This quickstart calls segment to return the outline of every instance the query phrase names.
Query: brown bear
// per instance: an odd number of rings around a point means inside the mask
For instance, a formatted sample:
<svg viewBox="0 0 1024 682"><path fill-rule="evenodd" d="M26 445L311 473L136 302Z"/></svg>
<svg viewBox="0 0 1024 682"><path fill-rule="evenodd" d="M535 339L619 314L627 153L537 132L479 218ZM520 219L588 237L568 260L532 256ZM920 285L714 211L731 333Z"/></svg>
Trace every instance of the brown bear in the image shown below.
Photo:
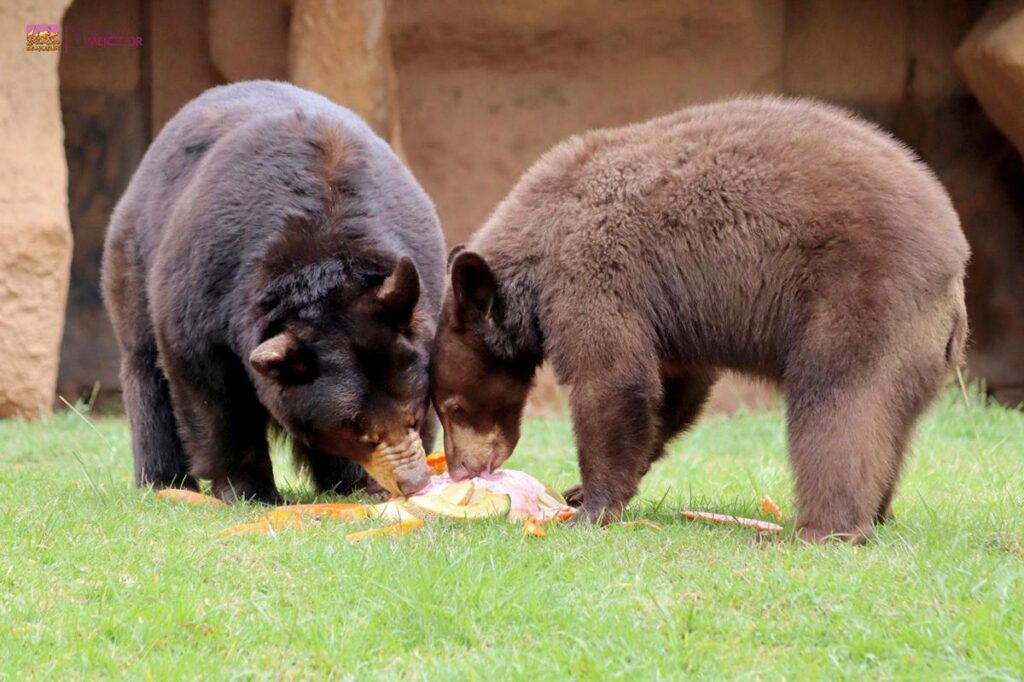
<svg viewBox="0 0 1024 682"><path fill-rule="evenodd" d="M183 107L154 140L113 214L106 239L102 273L104 297L120 344L123 396L131 428L137 485L196 487L198 478L212 479L214 492L223 499L278 500L266 439L269 426L290 434L296 458L310 473L318 490L348 492L365 480L361 464L387 473L396 492L415 492L429 477L415 431L429 444L437 424L428 401L429 358L444 285L444 243L434 205L390 148L358 116L318 95L287 84L256 81L213 88Z"/></svg>
<svg viewBox="0 0 1024 682"><path fill-rule="evenodd" d="M801 536L813 542L835 535L859 543L872 535L872 521L886 520L914 423L940 390L949 369L961 362L967 331L963 282L969 249L949 198L933 174L911 151L879 129L838 108L811 101L776 98L743 98L690 108L645 123L578 135L553 148L528 170L466 247L450 254L450 277L432 363L433 401L441 417L452 474L458 479L498 467L516 447L523 405L538 363L547 358L561 382L568 385L582 481L582 509L591 521L614 519L632 498L642 477L671 439L694 422L720 370L733 369L779 383L785 396Z"/></svg>

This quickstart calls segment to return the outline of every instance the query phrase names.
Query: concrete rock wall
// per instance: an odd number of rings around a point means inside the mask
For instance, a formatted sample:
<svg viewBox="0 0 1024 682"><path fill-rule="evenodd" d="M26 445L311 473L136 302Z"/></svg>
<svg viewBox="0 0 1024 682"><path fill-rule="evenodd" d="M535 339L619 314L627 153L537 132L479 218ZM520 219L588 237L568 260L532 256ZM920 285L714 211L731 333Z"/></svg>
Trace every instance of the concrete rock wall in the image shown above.
<svg viewBox="0 0 1024 682"><path fill-rule="evenodd" d="M239 0L77 0L71 12L119 27L135 21L148 42L139 63L115 65L109 53L61 65L72 187L72 220L78 246L61 383L72 393L89 390L94 379L116 388L116 369L94 282L107 208L117 196L149 139L182 104L210 86L243 78L286 77L355 109L402 151L438 206L450 245L466 239L541 152L574 132L646 119L685 105L744 92L772 92L818 96L854 107L916 148L949 188L975 253L967 289L974 333L970 353L971 372L986 378L995 395L1009 401L1024 390L1024 178L1020 156L1006 138L1014 129L993 112L1000 134L955 69L952 56L961 42L961 69L991 114L985 93L1001 89L976 84L978 67L1004 69L1001 56L1019 49L1001 24L1021 0L800 0L649 0L625 4L618 0L497 0L480 4L458 0ZM764 389L730 382L719 393L720 406L767 399ZM561 395L547 382L536 392L542 401L558 403ZM987 11L1001 19L978 22Z"/></svg>
<svg viewBox="0 0 1024 682"><path fill-rule="evenodd" d="M67 206L67 179L58 88L58 52L26 52L25 35L27 23L59 23L69 1L65 0L9 0L0 10L0 72L3 82L0 93L0 215L0 343L0 417L35 416L49 412L53 398L68 279L71 244Z"/></svg>

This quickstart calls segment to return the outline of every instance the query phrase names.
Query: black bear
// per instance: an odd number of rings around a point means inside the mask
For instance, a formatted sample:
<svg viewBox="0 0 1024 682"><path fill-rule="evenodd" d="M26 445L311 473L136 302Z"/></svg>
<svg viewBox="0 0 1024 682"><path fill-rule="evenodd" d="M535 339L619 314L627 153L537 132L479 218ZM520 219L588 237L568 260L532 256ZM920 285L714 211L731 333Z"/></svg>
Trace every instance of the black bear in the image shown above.
<svg viewBox="0 0 1024 682"><path fill-rule="evenodd" d="M197 479L209 479L221 499L278 500L266 438L269 427L289 434L297 460L309 471L318 489L348 492L365 480L364 468L393 492L411 493L428 481L420 440L431 442L437 421L428 412L428 363L444 282L444 243L434 205L391 149L355 114L316 94L283 83L255 81L213 88L183 107L154 140L113 213L105 244L102 279L105 299L120 344L123 397L132 428L136 484L140 486L197 486Z"/></svg>
<svg viewBox="0 0 1024 682"><path fill-rule="evenodd" d="M969 249L950 201L939 181L909 150L875 127L831 106L800 100L749 98L690 108L646 123L576 136L548 152L524 175L463 252L454 253L433 362L434 400L444 427L450 469L456 479L496 467L508 457L517 442L521 409L538 363L546 357L570 394L582 481L583 516L595 521L614 518L635 494L639 481L670 439L693 423L720 369L735 369L780 383L788 405L789 451L795 472L799 531L810 542L837 535L857 543L870 537L872 522L886 520L913 426L962 356L967 332L963 282Z"/></svg>

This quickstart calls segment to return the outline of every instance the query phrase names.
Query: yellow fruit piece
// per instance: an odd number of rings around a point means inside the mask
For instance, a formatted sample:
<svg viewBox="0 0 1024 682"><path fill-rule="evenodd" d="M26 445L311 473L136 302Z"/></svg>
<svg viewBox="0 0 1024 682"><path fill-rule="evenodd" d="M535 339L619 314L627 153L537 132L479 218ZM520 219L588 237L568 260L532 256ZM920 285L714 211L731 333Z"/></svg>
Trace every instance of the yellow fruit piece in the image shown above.
<svg viewBox="0 0 1024 682"><path fill-rule="evenodd" d="M437 495L426 495L409 498L409 505L419 511L445 517L459 519L476 519L503 516L507 516L511 508L511 499L509 495L486 492L475 503L472 496L468 505L454 505L446 501Z"/></svg>
<svg viewBox="0 0 1024 682"><path fill-rule="evenodd" d="M406 521L419 518L406 507L406 498L397 498L397 499L386 502L373 505L366 508L368 518L381 518L398 522Z"/></svg>
<svg viewBox="0 0 1024 682"><path fill-rule="evenodd" d="M281 518L288 516L295 518L327 519L347 521L353 521L365 519L369 514L365 505L353 503L320 503L316 504L287 505L278 507L268 514L268 517L272 515Z"/></svg>
<svg viewBox="0 0 1024 682"><path fill-rule="evenodd" d="M171 488L167 488L157 491L156 496L157 500L166 501L181 502L193 505L204 505L221 506L225 504L222 500L191 490Z"/></svg>
<svg viewBox="0 0 1024 682"><path fill-rule="evenodd" d="M437 493L437 496L449 503L455 505L462 506L467 504L473 495L475 488L471 481L465 481L453 484L443 489Z"/></svg>
<svg viewBox="0 0 1024 682"><path fill-rule="evenodd" d="M414 518L384 527L355 532L347 535L345 539L351 542L358 542L366 539L389 536L394 537L400 537L409 532L423 527L424 523L422 519Z"/></svg>
<svg viewBox="0 0 1024 682"><path fill-rule="evenodd" d="M563 496L558 492L550 488L545 488L545 490L538 493L537 500L542 506L549 507L562 507L567 506L567 503Z"/></svg>
<svg viewBox="0 0 1024 682"><path fill-rule="evenodd" d="M523 532L526 536L533 537L537 537L541 538L546 537L546 533L541 524L536 519L530 518L525 521L523 528Z"/></svg>

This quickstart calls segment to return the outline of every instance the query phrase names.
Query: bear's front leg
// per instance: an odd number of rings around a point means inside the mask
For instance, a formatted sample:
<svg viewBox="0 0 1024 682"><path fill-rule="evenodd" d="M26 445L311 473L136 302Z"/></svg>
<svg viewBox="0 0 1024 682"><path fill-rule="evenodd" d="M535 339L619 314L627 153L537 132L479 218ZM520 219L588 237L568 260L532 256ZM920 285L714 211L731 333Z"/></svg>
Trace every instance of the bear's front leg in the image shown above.
<svg viewBox="0 0 1024 682"><path fill-rule="evenodd" d="M280 503L281 498L276 488L266 435L268 417L240 364L225 367L223 362L200 373L176 357L164 354L164 367L170 386L173 405L190 463L190 472L193 476L212 480L214 494L229 504L240 499L272 504Z"/></svg>
<svg viewBox="0 0 1024 682"><path fill-rule="evenodd" d="M640 480L648 468L659 435L660 386L653 374L639 370L620 374L612 372L600 377L574 383L570 398L574 431L576 435L582 484L582 509L584 518L594 523L605 524L616 520L637 491Z"/></svg>

